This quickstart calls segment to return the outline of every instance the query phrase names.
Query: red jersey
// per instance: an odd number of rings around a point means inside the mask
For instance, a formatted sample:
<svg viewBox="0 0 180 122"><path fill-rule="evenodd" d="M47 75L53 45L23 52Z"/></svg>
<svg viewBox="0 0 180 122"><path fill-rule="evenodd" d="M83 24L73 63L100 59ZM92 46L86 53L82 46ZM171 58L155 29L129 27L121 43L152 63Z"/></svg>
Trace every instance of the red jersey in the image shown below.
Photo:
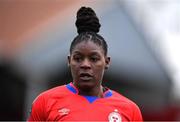
<svg viewBox="0 0 180 122"><path fill-rule="evenodd" d="M56 87L52 89L46 91L42 93L37 97L33 103L32 108L32 110L29 118L28 121L107 121L111 122L130 121L142 121L142 116L140 111L137 105L133 102L116 92L110 89L105 92L103 98L100 98L92 96L84 96L78 95L78 91L72 83L69 83L69 84L61 86Z"/></svg>

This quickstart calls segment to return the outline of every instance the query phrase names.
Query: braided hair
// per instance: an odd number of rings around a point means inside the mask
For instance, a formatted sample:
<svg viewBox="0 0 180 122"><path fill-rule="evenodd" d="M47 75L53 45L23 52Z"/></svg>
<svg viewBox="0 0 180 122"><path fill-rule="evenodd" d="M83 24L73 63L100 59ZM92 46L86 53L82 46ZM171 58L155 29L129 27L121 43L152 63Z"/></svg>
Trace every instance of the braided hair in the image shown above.
<svg viewBox="0 0 180 122"><path fill-rule="evenodd" d="M85 41L91 41L100 46L101 46L104 51L104 54L106 57L107 53L108 49L107 49L108 47L106 42L102 36L96 33L100 32L99 31L101 25L100 25L98 17L97 18L96 14L92 8L88 7L82 7L78 10L77 15L77 19L75 24L76 24L78 34L73 40L71 43L70 50L70 54L71 54L75 46L79 43Z"/></svg>

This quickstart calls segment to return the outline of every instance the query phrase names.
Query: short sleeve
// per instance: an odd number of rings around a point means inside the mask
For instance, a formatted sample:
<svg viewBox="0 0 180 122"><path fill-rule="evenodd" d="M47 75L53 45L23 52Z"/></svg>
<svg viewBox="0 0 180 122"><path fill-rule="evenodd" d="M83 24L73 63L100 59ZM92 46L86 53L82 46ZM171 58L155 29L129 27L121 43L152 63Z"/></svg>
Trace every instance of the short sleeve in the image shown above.
<svg viewBox="0 0 180 122"><path fill-rule="evenodd" d="M45 103L44 96L42 95L40 95L33 101L31 110L30 115L27 121L45 121L45 117L46 119L45 114Z"/></svg>

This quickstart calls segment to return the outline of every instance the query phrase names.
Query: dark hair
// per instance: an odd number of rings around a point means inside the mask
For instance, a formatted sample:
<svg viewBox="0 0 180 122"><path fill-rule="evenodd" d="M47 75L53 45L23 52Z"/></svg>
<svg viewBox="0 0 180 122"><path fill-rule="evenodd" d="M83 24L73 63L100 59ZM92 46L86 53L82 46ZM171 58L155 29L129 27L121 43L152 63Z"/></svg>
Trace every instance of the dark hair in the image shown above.
<svg viewBox="0 0 180 122"><path fill-rule="evenodd" d="M107 55L108 47L106 42L102 36L96 33L100 32L99 31L101 25L100 25L98 17L97 18L96 14L92 8L88 7L82 7L78 10L77 15L77 19L75 24L76 24L78 34L73 40L70 47L70 52L71 54L73 50L76 45L81 42L86 41L91 41L100 46L102 46L102 47L104 51L104 55Z"/></svg>

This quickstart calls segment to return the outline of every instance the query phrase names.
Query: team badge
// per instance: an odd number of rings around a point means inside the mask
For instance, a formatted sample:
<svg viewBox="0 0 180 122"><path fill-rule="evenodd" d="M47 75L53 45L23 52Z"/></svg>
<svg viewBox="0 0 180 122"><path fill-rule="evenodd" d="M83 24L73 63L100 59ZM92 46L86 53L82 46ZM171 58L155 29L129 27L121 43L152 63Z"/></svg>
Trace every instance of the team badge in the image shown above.
<svg viewBox="0 0 180 122"><path fill-rule="evenodd" d="M114 111L110 113L108 117L109 121L110 122L121 122L122 120L122 119L117 109L114 110Z"/></svg>
<svg viewBox="0 0 180 122"><path fill-rule="evenodd" d="M66 108L63 108L57 111L61 114L59 115L65 115L69 114L70 110Z"/></svg>

